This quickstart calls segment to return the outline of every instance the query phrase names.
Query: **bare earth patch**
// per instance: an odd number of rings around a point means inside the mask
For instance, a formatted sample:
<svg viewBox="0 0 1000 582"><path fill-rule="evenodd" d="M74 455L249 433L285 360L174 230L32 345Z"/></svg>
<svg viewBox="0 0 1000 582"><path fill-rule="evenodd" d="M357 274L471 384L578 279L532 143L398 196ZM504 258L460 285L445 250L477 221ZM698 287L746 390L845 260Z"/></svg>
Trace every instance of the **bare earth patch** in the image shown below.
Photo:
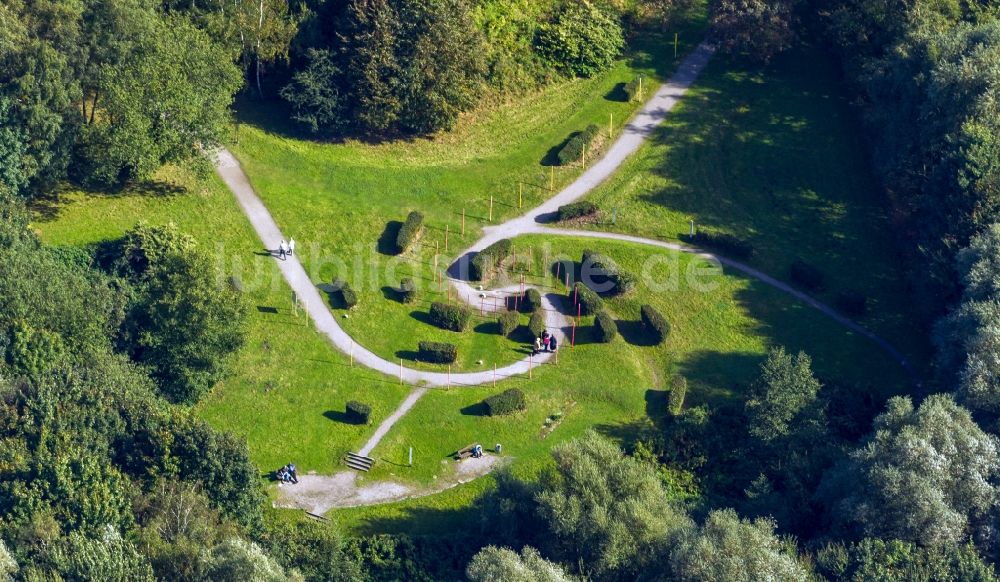
<svg viewBox="0 0 1000 582"><path fill-rule="evenodd" d="M487 454L480 458L470 458L460 462L455 462L452 474L427 486L411 485L393 481L378 481L358 483L358 472L344 471L331 475L301 475L298 484L278 484L278 497L273 504L277 508L301 509L320 516L333 509L386 503L430 495L451 488L487 474L497 465L511 458Z"/></svg>

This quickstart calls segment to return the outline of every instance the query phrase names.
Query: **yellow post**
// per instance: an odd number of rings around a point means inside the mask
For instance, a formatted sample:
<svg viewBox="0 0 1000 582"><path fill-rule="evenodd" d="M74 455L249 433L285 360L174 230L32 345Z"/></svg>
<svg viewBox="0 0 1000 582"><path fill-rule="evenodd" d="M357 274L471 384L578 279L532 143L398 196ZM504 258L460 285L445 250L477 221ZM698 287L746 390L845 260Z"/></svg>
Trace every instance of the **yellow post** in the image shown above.
<svg viewBox="0 0 1000 582"><path fill-rule="evenodd" d="M611 139L613 134L613 112L608 115L610 115L609 124L609 139Z"/></svg>
<svg viewBox="0 0 1000 582"><path fill-rule="evenodd" d="M585 168L586 166L586 154L587 148L586 144L584 144L583 149L582 163L582 167Z"/></svg>
<svg viewBox="0 0 1000 582"><path fill-rule="evenodd" d="M523 202L523 183L519 182L519 190L518 209L522 208Z"/></svg>
<svg viewBox="0 0 1000 582"><path fill-rule="evenodd" d="M640 75L638 79L638 94L641 100L642 96L642 76Z"/></svg>
<svg viewBox="0 0 1000 582"><path fill-rule="evenodd" d="M554 191L554 176L555 166L553 165L554 166L550 166L550 191Z"/></svg>
<svg viewBox="0 0 1000 582"><path fill-rule="evenodd" d="M489 211L488 220L490 222L492 222L493 204L493 197L491 194L490 199Z"/></svg>
<svg viewBox="0 0 1000 582"><path fill-rule="evenodd" d="M449 225L446 224L445 241L445 249L446 253L448 252L449 248Z"/></svg>

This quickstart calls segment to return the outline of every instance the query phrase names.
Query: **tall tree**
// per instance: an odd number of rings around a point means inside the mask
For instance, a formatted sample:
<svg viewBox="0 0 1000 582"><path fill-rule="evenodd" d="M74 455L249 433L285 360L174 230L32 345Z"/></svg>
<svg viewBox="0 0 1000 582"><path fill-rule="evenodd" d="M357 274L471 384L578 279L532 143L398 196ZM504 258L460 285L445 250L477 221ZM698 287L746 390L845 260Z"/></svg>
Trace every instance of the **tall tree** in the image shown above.
<svg viewBox="0 0 1000 582"><path fill-rule="evenodd" d="M809 356L802 352L794 356L785 352L782 346L770 351L761 368L760 376L751 386L746 403L750 435L766 443L772 443L789 435L793 428L793 421L817 423L820 412L816 410L816 398L821 385L813 375ZM795 430L802 430L803 426L794 426Z"/></svg>
<svg viewBox="0 0 1000 582"><path fill-rule="evenodd" d="M789 47L795 37L791 24L792 14L791 2L787 0L717 0L712 4L711 25L712 33L718 41L721 49L766 64L776 55Z"/></svg>
<svg viewBox="0 0 1000 582"><path fill-rule="evenodd" d="M475 582L570 582L574 579L565 573L562 567L546 560L534 548L526 547L519 553L506 548L498 548L494 546L487 546L478 552L469 564L466 573L470 581Z"/></svg>

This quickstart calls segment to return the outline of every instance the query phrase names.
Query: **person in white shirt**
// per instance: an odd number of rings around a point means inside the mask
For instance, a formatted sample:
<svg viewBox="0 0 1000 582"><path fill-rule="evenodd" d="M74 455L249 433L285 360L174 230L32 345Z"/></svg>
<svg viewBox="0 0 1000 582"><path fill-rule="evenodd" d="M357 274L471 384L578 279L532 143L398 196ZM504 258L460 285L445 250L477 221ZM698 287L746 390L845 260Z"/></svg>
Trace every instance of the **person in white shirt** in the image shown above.
<svg viewBox="0 0 1000 582"><path fill-rule="evenodd" d="M290 255L294 255L295 249L295 242L294 238L290 238L288 244L288 254Z"/></svg>

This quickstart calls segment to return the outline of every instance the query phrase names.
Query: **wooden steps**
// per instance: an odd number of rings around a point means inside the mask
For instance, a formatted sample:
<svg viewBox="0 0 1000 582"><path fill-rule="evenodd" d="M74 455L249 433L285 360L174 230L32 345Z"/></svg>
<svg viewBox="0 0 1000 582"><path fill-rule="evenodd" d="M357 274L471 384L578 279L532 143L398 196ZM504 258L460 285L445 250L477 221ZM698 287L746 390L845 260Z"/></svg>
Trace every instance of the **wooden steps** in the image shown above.
<svg viewBox="0 0 1000 582"><path fill-rule="evenodd" d="M345 464L350 468L354 470L367 472L371 469L375 462L375 459L350 452L349 451L344 459Z"/></svg>

